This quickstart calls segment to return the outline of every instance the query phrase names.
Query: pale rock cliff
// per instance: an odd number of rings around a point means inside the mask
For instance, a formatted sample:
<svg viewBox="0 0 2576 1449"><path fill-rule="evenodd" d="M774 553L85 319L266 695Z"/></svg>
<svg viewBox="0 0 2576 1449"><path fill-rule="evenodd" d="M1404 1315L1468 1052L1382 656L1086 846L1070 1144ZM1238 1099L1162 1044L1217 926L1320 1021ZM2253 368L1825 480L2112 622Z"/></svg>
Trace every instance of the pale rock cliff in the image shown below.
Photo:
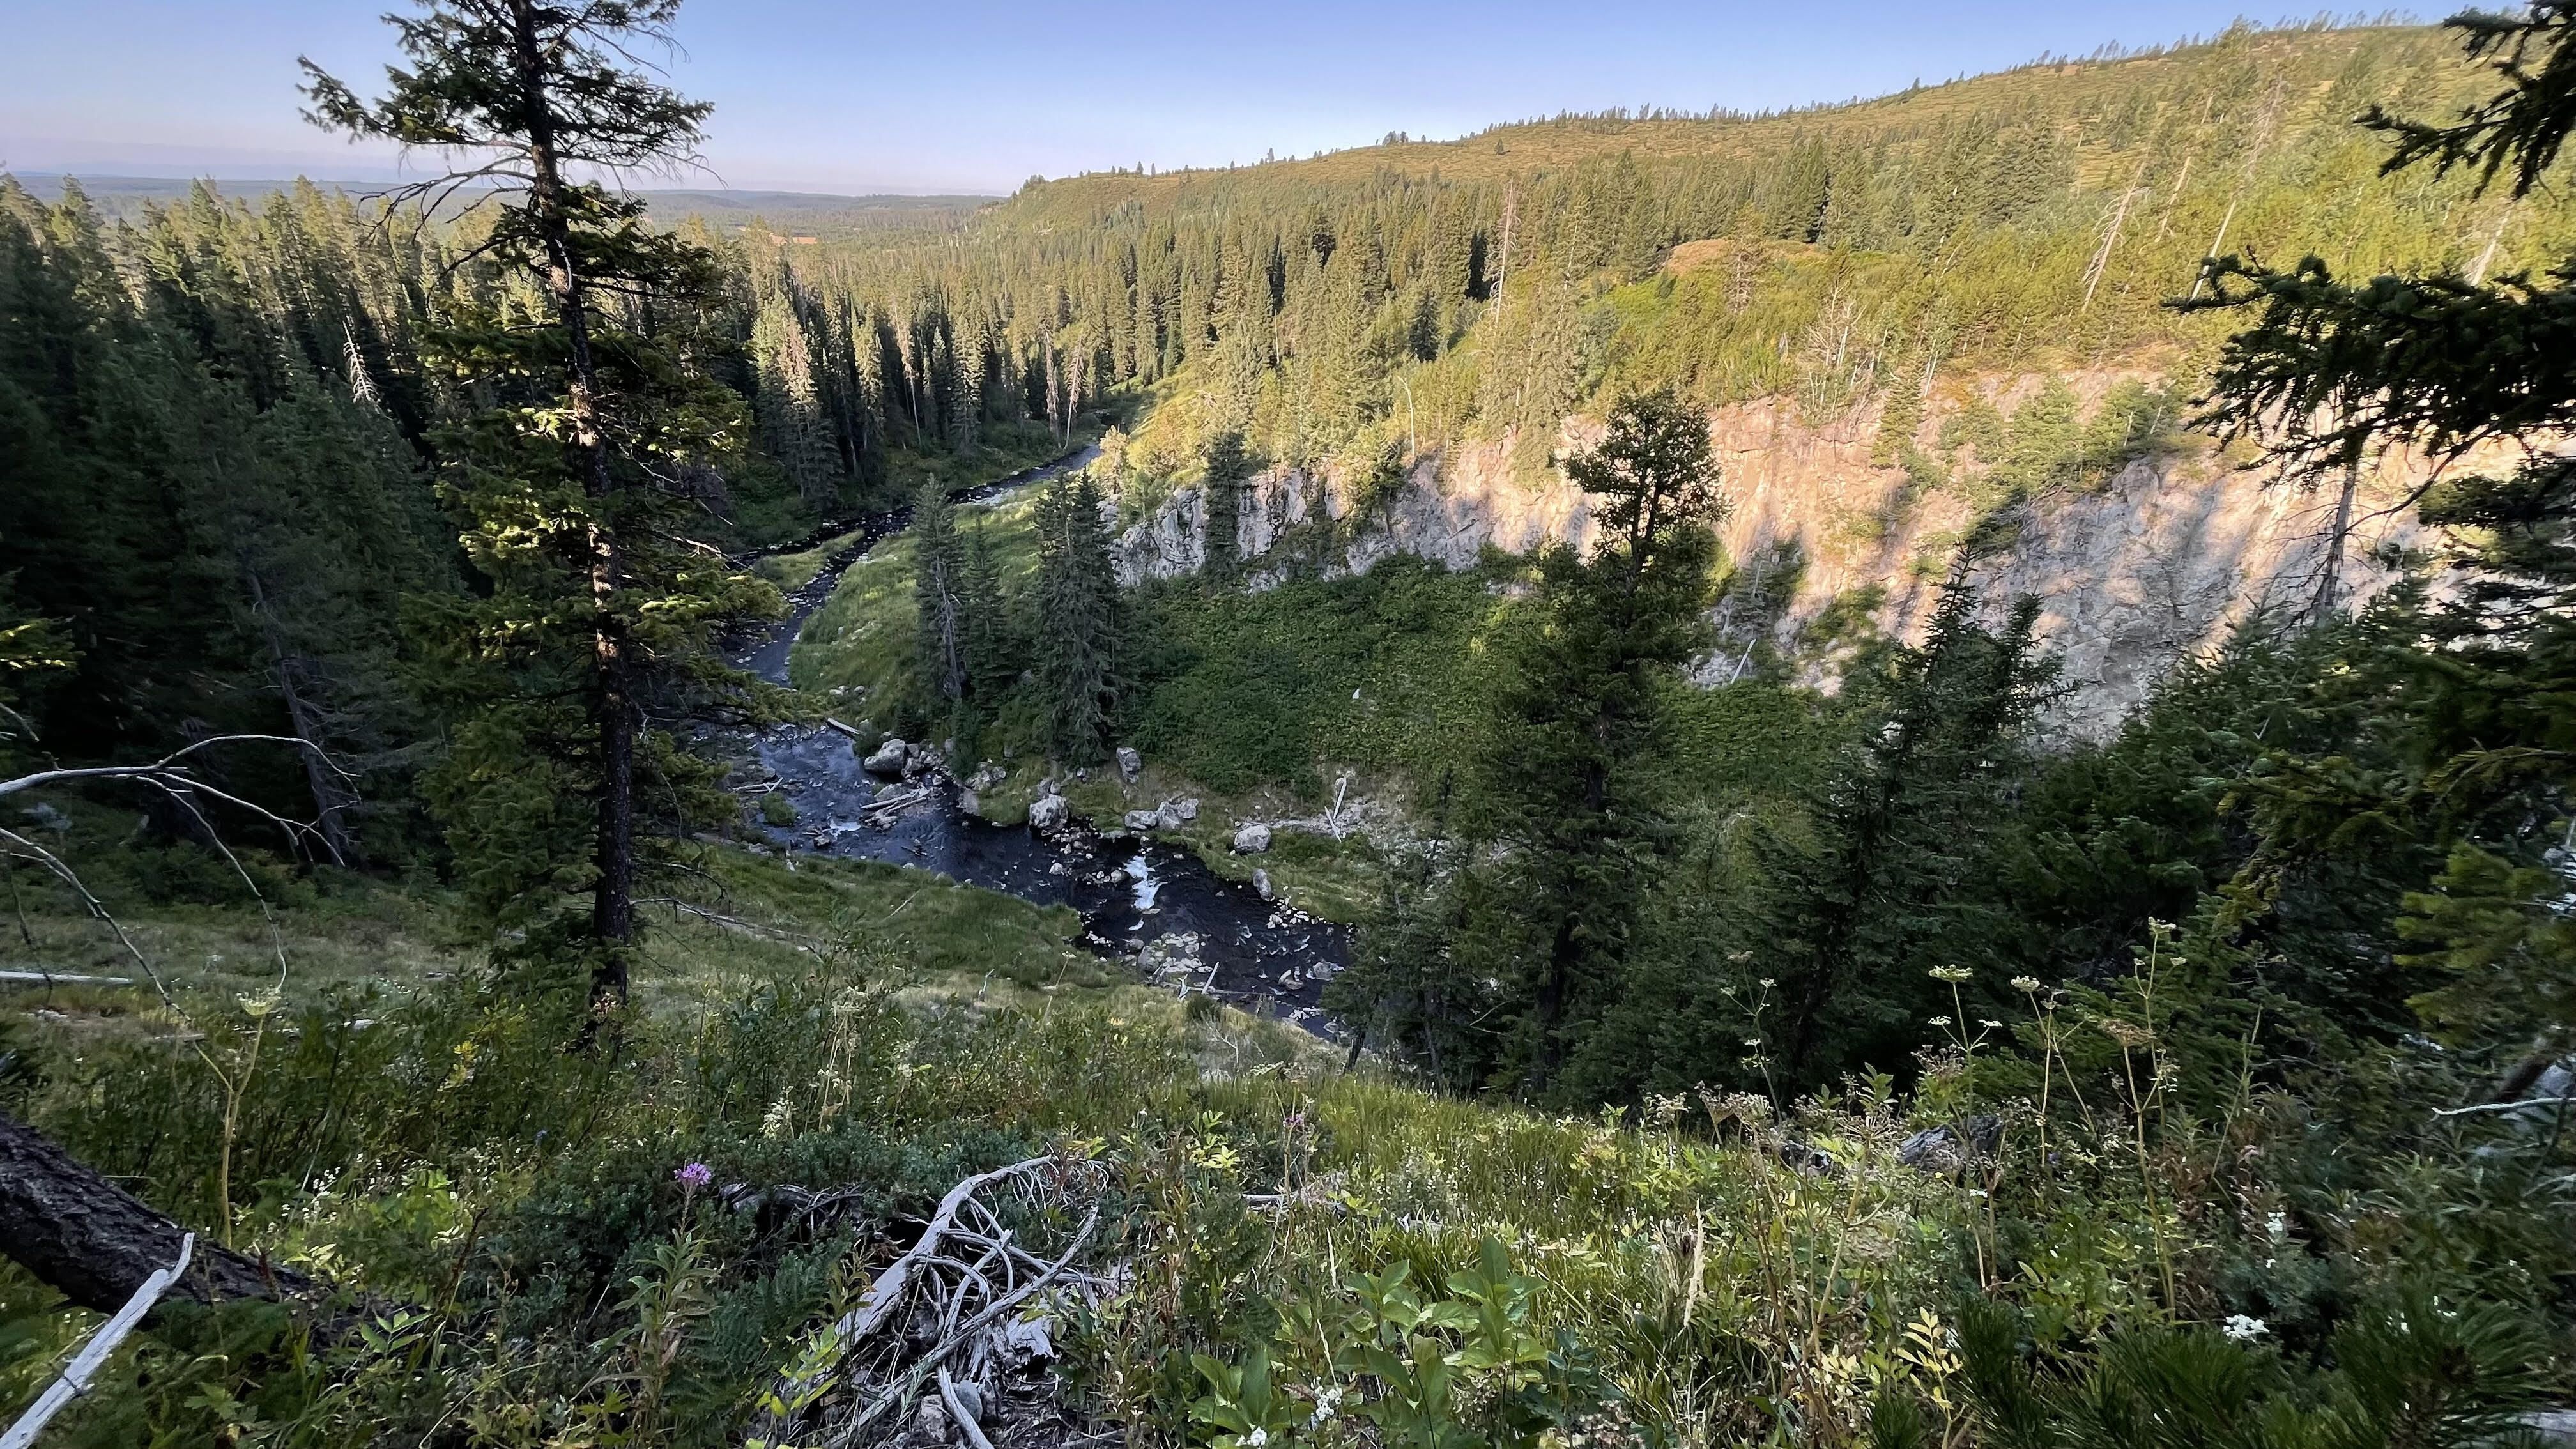
<svg viewBox="0 0 2576 1449"><path fill-rule="evenodd" d="M2041 599L2040 638L2061 659L2070 691L2058 710L2061 724L2083 734L2111 729L2177 659L2210 647L2255 610L2305 611L2317 597L2341 480L2298 486L2269 471L2242 472L2198 443L2133 461L2099 487L2044 496L2012 510L2012 542L1972 571L1996 610L2021 593ZM1710 418L1712 446L1733 508L1722 529L1728 556L1754 580L1775 570L1785 544L1800 562L1793 588L1761 616L1782 645L1836 597L1876 588L1878 627L1911 638L1923 625L1956 544L1982 513L1973 488L1917 489L1902 470L1871 462L1881 419L1875 404L1818 427L1801 418L1793 401L1772 398L1718 409ZM1398 551L1463 568L1487 546L1519 554L1552 539L1587 544L1592 526L1584 495L1553 470L1538 487L1512 477L1509 441L1467 445L1419 462L1382 516L1343 532L1350 540L1322 560L1328 570L1362 570ZM1349 495L1331 475L1283 468L1245 482L1236 540L1256 588L1277 578L1262 562L1311 520L1345 518ZM2337 595L2347 607L2390 582L2380 551L2424 543L2402 499L2427 473L2419 460L2396 460L2364 473L2358 492ZM1123 582L1194 572L1205 563L1206 498L1186 489L1117 539ZM1705 683L1730 678L1751 639L1739 622L1729 642L1695 671ZM1986 379L1977 391L2007 411L2044 382L2038 376ZM2102 370L2065 376L2088 410L2129 372ZM1963 397L1930 401L1916 441L1929 450ZM1598 435L1598 423L1575 420L1563 442L1577 448ZM1814 678L1830 686L1831 660L1811 660Z"/></svg>

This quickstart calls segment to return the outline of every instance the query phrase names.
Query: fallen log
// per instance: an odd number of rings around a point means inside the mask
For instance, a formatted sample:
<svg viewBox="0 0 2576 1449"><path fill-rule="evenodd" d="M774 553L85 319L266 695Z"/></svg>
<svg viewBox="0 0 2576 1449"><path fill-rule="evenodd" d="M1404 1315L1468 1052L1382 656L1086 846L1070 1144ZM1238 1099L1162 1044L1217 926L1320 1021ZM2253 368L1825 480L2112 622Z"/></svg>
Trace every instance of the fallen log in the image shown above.
<svg viewBox="0 0 2576 1449"><path fill-rule="evenodd" d="M177 1224L77 1160L39 1132L0 1113L0 1250L76 1305L111 1314L178 1257L188 1233ZM169 1294L203 1304L242 1299L277 1301L320 1297L320 1285L300 1273L201 1240L188 1267L169 1288Z"/></svg>

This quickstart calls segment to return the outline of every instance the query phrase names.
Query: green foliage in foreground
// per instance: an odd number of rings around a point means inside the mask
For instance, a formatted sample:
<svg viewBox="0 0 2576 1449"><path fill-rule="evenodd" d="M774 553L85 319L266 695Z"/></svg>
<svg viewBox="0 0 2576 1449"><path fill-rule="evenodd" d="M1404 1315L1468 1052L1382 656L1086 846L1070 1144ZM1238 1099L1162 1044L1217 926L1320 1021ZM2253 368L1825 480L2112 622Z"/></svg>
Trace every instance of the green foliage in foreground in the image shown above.
<svg viewBox="0 0 2576 1449"><path fill-rule="evenodd" d="M770 953L702 1005L629 1020L610 1051L566 1052L583 1014L577 989L547 1001L442 985L355 1024L343 1005L302 1010L246 1092L249 1119L305 1129L247 1170L236 1241L392 1303L365 1336L313 1354L272 1310L176 1315L123 1356L62 1428L64 1444L414 1442L459 1422L489 1444L716 1444L737 1433L806 1330L845 1308L915 1215L959 1176L1045 1148L1102 1157L1114 1173L1106 1253L1137 1268L1129 1289L1062 1320L1076 1412L1143 1443L1507 1445L1566 1431L1596 1442L2127 1443L2124 1414L2179 1442L2359 1445L2393 1424L2461 1444L2562 1384L2556 1291L2576 1230L2543 1130L2509 1119L2412 1117L2385 1134L2338 1127L2276 1090L2199 1091L2166 961L2116 992L2034 997L2014 1018L2019 1044L1963 1036L1908 1100L1883 1080L1781 1107L1757 1096L1691 1093L1586 1120L1438 1097L1226 1020L1184 1021L1177 1008L899 1009L904 953L862 928ZM6 1105L189 1219L225 1101L217 1079L148 1038L77 1035L20 1021ZM31 1392L56 1349L88 1324L13 1271L0 1275L1 1374ZM850 1215L778 1224L674 1177L690 1161L729 1182L855 1188ZM2395 1074L2339 1103L2412 1095ZM1030 1242L1069 1225L1028 1219Z"/></svg>

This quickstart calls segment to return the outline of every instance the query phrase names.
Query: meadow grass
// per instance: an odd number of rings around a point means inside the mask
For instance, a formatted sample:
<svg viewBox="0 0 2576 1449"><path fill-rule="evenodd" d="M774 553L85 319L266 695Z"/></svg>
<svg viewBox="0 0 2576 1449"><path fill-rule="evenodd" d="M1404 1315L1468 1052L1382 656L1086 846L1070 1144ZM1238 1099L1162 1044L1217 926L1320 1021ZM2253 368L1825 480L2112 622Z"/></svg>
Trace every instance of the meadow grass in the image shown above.
<svg viewBox="0 0 2576 1449"><path fill-rule="evenodd" d="M853 530L826 540L809 549L791 553L769 555L754 561L752 572L776 585L782 592L792 592L803 587L817 577L833 555L853 545L862 536Z"/></svg>

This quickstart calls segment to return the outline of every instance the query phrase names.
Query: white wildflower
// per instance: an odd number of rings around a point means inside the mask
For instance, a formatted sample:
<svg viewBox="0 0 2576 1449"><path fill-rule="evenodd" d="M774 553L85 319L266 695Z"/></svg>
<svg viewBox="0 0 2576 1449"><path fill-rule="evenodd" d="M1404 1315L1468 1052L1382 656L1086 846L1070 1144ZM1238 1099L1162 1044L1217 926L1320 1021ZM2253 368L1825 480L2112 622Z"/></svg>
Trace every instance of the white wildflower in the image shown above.
<svg viewBox="0 0 2576 1449"><path fill-rule="evenodd" d="M2285 1211L2275 1210L2268 1214L2266 1221L2267 1234L2275 1240L2286 1238L2288 1229Z"/></svg>
<svg viewBox="0 0 2576 1449"><path fill-rule="evenodd" d="M1268 1443L1269 1437L1265 1428L1256 1427L1239 1441L1247 1449L1259 1449Z"/></svg>
<svg viewBox="0 0 2576 1449"><path fill-rule="evenodd" d="M2041 983L2038 978L2026 975L2011 978L2011 986L2016 990L2026 993L2035 993L2040 989Z"/></svg>
<svg viewBox="0 0 2576 1449"><path fill-rule="evenodd" d="M2269 1331L2267 1323L2261 1319L2242 1314L2236 1314L2227 1318L2222 1326L2222 1332L2231 1340L2246 1341L2266 1335Z"/></svg>

